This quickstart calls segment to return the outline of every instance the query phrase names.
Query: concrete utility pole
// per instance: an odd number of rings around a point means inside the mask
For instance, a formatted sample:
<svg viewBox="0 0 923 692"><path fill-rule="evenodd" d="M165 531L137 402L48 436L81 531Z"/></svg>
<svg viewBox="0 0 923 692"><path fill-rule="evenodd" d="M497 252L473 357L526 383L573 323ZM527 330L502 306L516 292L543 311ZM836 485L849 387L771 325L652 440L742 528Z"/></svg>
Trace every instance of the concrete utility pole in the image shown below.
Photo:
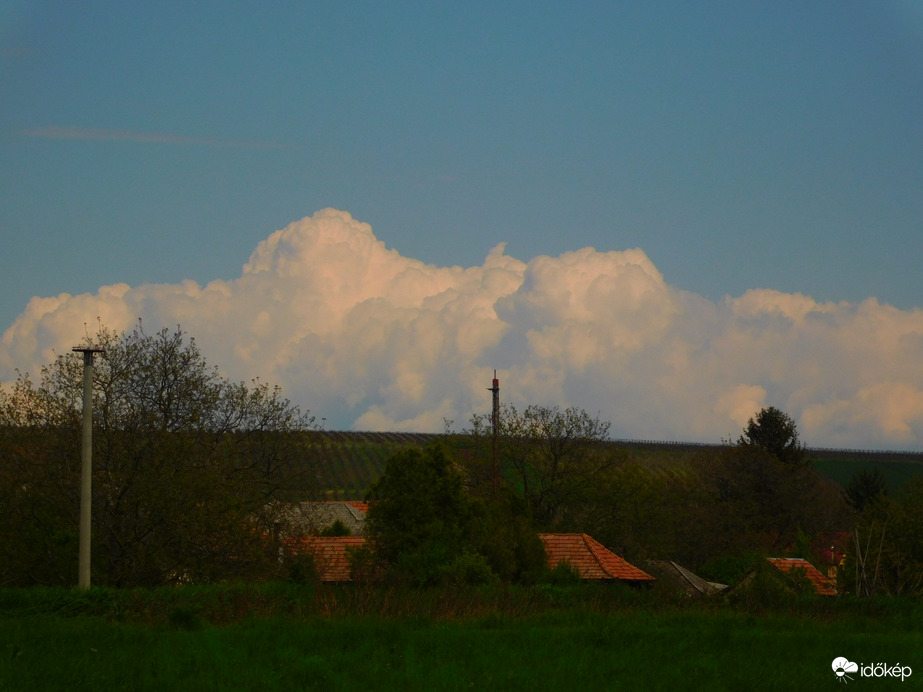
<svg viewBox="0 0 923 692"><path fill-rule="evenodd" d="M92 447L93 367L94 353L104 353L103 349L91 347L73 347L73 352L82 352L84 357L83 414L80 509L79 526L79 545L78 588L87 590L90 586L91 560L91 510L92 488Z"/></svg>

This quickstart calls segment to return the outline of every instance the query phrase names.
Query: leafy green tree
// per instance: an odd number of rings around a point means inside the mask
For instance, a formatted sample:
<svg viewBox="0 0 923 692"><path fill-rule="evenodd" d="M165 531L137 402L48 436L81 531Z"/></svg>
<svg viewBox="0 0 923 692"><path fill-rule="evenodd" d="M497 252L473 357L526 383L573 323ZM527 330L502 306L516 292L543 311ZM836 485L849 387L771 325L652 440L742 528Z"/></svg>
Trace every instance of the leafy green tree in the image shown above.
<svg viewBox="0 0 923 692"><path fill-rule="evenodd" d="M389 459L384 473L370 488L367 499L370 503L366 523L366 533L377 557L385 563L391 575L421 584L437 583L447 566L462 556L466 545L466 534L472 508L463 489L461 474L453 467L442 446L437 444L423 449L409 448L396 453Z"/></svg>
<svg viewBox="0 0 923 692"><path fill-rule="evenodd" d="M847 500L850 505L857 513L861 514L867 505L880 495L887 494L885 477L877 466L872 469L861 469L852 476L845 491Z"/></svg>
<svg viewBox="0 0 923 692"><path fill-rule="evenodd" d="M530 514L539 527L546 530L559 529L575 524L588 508L588 499L609 479L611 471L623 458L608 442L609 423L589 415L585 410L573 407L562 410L558 407L531 405L521 412L510 404L501 410L499 436L499 454L504 473L509 477L515 489L525 500ZM475 440L483 440L489 427L486 416L477 416L472 419L472 431ZM481 443L481 458L489 447ZM483 473L483 463L479 468Z"/></svg>
<svg viewBox="0 0 923 692"><path fill-rule="evenodd" d="M678 464L663 468L649 466L636 459L630 459L617 466L597 488L587 504L587 510L581 521L582 529L604 544L628 559L672 559L691 565L690 556L704 544L693 517L700 503L694 492L694 477L685 466Z"/></svg>
<svg viewBox="0 0 923 692"><path fill-rule="evenodd" d="M365 529L375 555L390 578L419 585L454 583L479 583L496 580L527 582L537 580L545 567L544 549L526 514L524 504L504 489L499 498L476 497L466 492L461 468L448 455L444 446L438 443L424 449L408 448L393 455L389 460L384 473L369 491L367 498L370 503Z"/></svg>
<svg viewBox="0 0 923 692"><path fill-rule="evenodd" d="M849 519L842 494L809 467L784 463L764 448L755 445L725 446L716 452L707 452L697 459L693 466L698 486L687 514L698 533L697 550L702 551L698 559L705 560L756 550L769 554L780 554L795 543L800 531L810 537L840 531Z"/></svg>
<svg viewBox="0 0 923 692"><path fill-rule="evenodd" d="M343 537L352 535L352 533L348 526L341 520L337 519L334 523L321 531L320 535L323 537Z"/></svg>
<svg viewBox="0 0 923 692"><path fill-rule="evenodd" d="M95 345L106 350L94 367L93 583L118 586L153 585L173 581L207 581L249 574L267 567L263 536L272 520L263 513L270 500L310 494L313 486L311 418L281 396L280 391L255 380L250 386L226 380L207 364L196 343L179 328L146 335L140 324L132 333L120 334L102 329ZM8 583L72 583L75 574L80 446L80 412L82 401L82 360L70 352L43 368L38 385L25 374L0 394L0 494L7 497L0 538L2 580Z"/></svg>
<svg viewBox="0 0 923 692"><path fill-rule="evenodd" d="M917 476L910 479L901 491L892 496L880 494L865 507L855 534L855 539L847 553L846 565L839 571L841 583L861 597L876 594L914 596L923 595L923 532L919 531L923 523L923 478Z"/></svg>
<svg viewBox="0 0 923 692"><path fill-rule="evenodd" d="M547 570L547 559L544 546L528 514L528 509L524 501L513 493L509 487L503 485L497 498L477 498L472 501L472 519L469 529L470 541L475 550L484 557L494 573L504 582L534 583L545 578Z"/></svg>
<svg viewBox="0 0 923 692"><path fill-rule="evenodd" d="M775 456L781 462L795 466L803 465L807 463L804 446L799 440L796 424L790 416L774 407L760 409L755 418L748 419L748 423L738 441L738 446L752 446L760 448Z"/></svg>

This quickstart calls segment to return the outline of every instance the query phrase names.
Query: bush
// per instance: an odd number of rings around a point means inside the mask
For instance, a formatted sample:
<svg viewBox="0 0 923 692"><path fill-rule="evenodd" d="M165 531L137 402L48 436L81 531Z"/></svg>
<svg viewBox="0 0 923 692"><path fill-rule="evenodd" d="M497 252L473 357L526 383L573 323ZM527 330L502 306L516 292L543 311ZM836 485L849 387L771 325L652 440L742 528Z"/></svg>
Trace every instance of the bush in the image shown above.
<svg viewBox="0 0 923 692"><path fill-rule="evenodd" d="M491 568L485 556L467 549L462 554L443 567L441 578L442 584L458 586L470 586L491 584L499 581L497 576Z"/></svg>
<svg viewBox="0 0 923 692"><path fill-rule="evenodd" d="M313 554L309 552L299 552L286 558L285 563L286 578L289 583L298 584L315 584L319 583L320 579L316 566Z"/></svg>
<svg viewBox="0 0 923 692"><path fill-rule="evenodd" d="M578 584L582 581L578 570L568 562L561 560L549 573L549 579L550 583L561 586Z"/></svg>

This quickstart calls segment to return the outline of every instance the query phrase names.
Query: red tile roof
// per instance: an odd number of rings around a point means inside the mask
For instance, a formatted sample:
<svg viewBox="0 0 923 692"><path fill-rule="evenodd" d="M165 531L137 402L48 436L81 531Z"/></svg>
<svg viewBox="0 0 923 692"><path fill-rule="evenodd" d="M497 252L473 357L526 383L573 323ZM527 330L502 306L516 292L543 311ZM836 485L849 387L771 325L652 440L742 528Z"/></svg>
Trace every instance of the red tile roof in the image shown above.
<svg viewBox="0 0 923 692"><path fill-rule="evenodd" d="M553 534L545 533L539 535L545 547L549 566L553 569L562 561L571 564L584 580L616 580L654 582L654 578L610 551L586 534ZM349 550L364 546L365 538L358 536L339 537L305 537L286 541L285 546L289 553L311 553L314 557L315 568L322 582L346 582L351 580Z"/></svg>
<svg viewBox="0 0 923 692"><path fill-rule="evenodd" d="M592 580L620 580L654 582L654 578L642 570L632 565L586 534L570 533L543 533L538 535L543 542L548 559L549 567L553 569L561 562L566 562L575 568L583 579Z"/></svg>
<svg viewBox="0 0 923 692"><path fill-rule="evenodd" d="M339 537L308 537L286 541L286 548L292 553L313 553L315 567L321 582L346 582L351 580L351 567L349 559L349 550L358 548L364 545L365 539L360 536L343 536Z"/></svg>
<svg viewBox="0 0 923 692"><path fill-rule="evenodd" d="M349 505L358 510L364 514L367 514L369 506L369 503L362 501L348 500L344 502Z"/></svg>
<svg viewBox="0 0 923 692"><path fill-rule="evenodd" d="M836 585L810 563L802 558L767 558L768 562L785 574L789 574L796 570L803 570L805 575L810 581L816 593L822 595L837 595Z"/></svg>

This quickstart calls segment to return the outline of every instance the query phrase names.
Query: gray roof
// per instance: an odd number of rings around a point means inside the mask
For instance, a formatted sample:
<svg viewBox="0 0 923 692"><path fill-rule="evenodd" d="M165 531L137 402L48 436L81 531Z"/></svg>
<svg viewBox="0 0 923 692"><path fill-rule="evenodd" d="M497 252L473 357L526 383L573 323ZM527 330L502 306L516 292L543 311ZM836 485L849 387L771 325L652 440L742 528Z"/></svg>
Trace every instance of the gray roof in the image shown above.
<svg viewBox="0 0 923 692"><path fill-rule="evenodd" d="M668 584L692 596L712 595L725 589L727 585L707 581L673 561L659 560L641 561L645 569L658 578L659 584Z"/></svg>
<svg viewBox="0 0 923 692"><path fill-rule="evenodd" d="M291 536L317 536L330 527L338 520L347 527L353 536L360 536L364 534L365 513L359 508L345 501L320 501L312 502L288 503L279 508L279 521L282 533Z"/></svg>

